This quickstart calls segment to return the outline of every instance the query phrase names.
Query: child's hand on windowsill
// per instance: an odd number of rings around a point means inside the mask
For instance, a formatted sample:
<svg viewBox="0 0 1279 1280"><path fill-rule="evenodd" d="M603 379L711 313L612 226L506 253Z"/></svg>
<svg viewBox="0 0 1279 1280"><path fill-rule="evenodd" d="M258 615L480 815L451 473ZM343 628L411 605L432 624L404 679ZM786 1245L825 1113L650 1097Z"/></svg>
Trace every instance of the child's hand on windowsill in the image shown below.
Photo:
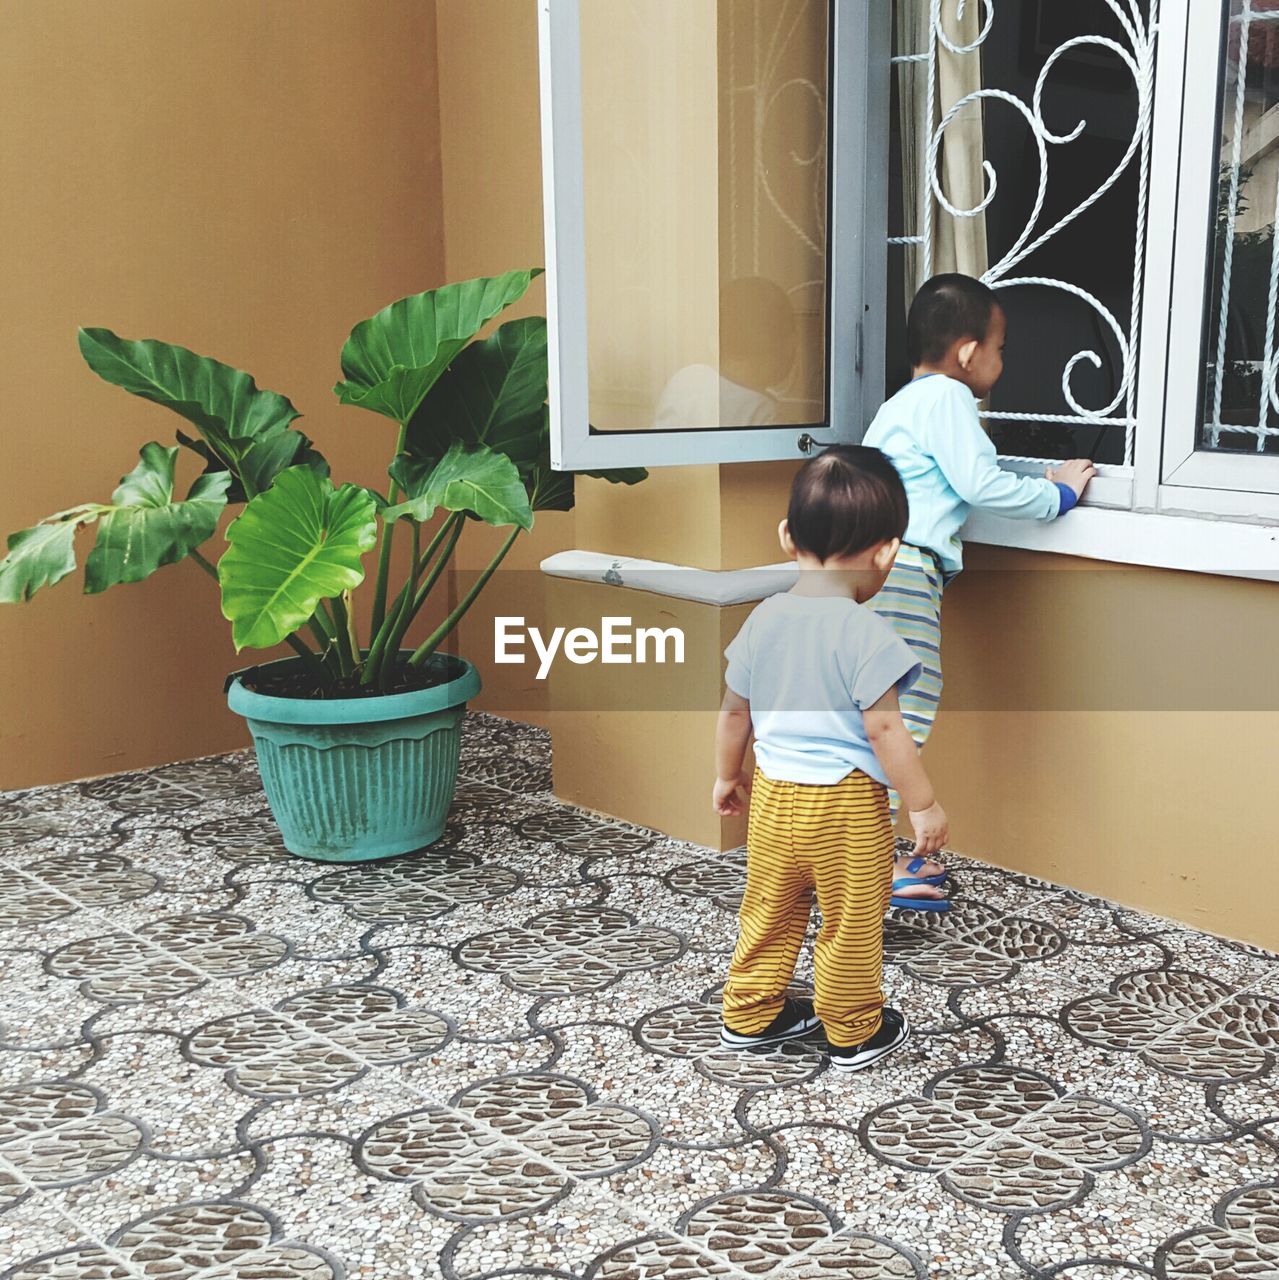
<svg viewBox="0 0 1279 1280"><path fill-rule="evenodd" d="M749 803L750 779L743 774L731 779L717 778L714 785L712 802L715 813L721 816L738 816L746 812Z"/></svg>
<svg viewBox="0 0 1279 1280"><path fill-rule="evenodd" d="M1081 497L1089 482L1098 473L1095 464L1089 459L1073 459L1064 462L1057 468L1047 468L1045 473L1047 480L1066 485L1073 489L1077 497Z"/></svg>

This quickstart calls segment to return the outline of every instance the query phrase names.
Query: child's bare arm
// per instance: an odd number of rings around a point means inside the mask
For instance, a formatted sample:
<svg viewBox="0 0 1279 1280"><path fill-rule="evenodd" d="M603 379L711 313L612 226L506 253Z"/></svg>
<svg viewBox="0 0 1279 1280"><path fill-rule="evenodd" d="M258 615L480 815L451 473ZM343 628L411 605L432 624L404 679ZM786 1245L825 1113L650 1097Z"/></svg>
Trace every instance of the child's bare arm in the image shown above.
<svg viewBox="0 0 1279 1280"><path fill-rule="evenodd" d="M742 767L752 728L749 702L729 689L725 693L717 724L716 741L716 765L717 775L713 795L713 808L722 816L741 814L745 809L745 797L749 792L749 780L742 776Z"/></svg>
<svg viewBox="0 0 1279 1280"><path fill-rule="evenodd" d="M948 822L944 812L936 800L931 783L923 766L915 743L906 728L900 712L896 688L891 688L874 704L863 712L863 721L869 741L893 788L898 792L909 815L916 838L916 853L927 856L941 850L948 835Z"/></svg>

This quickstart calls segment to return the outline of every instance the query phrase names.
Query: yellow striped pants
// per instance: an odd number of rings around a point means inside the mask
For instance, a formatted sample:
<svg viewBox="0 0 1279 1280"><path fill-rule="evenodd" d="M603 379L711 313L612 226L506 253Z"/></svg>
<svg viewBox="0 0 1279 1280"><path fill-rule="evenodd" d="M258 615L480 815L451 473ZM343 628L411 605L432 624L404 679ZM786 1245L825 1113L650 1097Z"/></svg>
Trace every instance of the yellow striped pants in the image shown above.
<svg viewBox="0 0 1279 1280"><path fill-rule="evenodd" d="M844 1047L860 1043L879 1030L882 1009L883 923L891 888L893 838L886 787L857 770L835 785L809 785L768 779L756 769L749 812L746 887L739 915L739 934L723 995L724 1020L731 1030L747 1035L762 1032L781 1010L806 931L814 889L823 920L815 945L815 1008L831 1043Z"/></svg>

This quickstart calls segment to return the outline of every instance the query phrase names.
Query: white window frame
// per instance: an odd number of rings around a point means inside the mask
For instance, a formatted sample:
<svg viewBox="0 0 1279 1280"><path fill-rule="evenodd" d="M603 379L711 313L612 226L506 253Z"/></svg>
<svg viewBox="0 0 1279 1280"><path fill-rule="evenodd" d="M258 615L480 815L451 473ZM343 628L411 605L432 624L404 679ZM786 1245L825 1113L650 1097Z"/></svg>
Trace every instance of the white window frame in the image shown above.
<svg viewBox="0 0 1279 1280"><path fill-rule="evenodd" d="M800 458L815 445L858 440L882 397L885 354L887 121L889 106L890 13L882 0L831 0L827 279L827 422L809 426L596 432L589 425L588 344L581 80L580 0L539 0L543 157L552 466L556 471Z"/></svg>
<svg viewBox="0 0 1279 1280"><path fill-rule="evenodd" d="M1077 512L1052 523L1010 520L975 512L963 534L974 541L1129 563L1279 579L1279 459L1197 451L1207 264L1218 159L1217 124L1221 69L1220 40L1223 0L1159 0L1157 62L1153 99L1148 202L1137 360L1132 466L1102 466ZM540 0L553 467L568 470L799 458L807 432L816 431L818 444L859 438L882 398L887 288L887 155L892 6L885 0L832 0L828 372L829 422L825 430L801 427L592 433L587 424L586 300L580 81L580 0ZM1041 475L1048 460L1001 457L1007 470Z"/></svg>
<svg viewBox="0 0 1279 1280"><path fill-rule="evenodd" d="M1152 211L1165 196L1172 224L1163 231L1170 251L1161 258L1152 253L1151 260L1169 263L1168 281L1150 282L1164 293L1169 323L1163 423L1162 455L1157 496L1158 509L1279 521L1279 457L1198 449L1201 433L1200 380L1205 361L1203 317L1208 288L1220 145L1219 136L1223 0L1168 0L1162 39L1178 37L1181 52L1179 130L1166 127L1162 147L1162 190L1151 187ZM1221 50L1210 57L1191 51ZM1177 104L1164 107L1170 117Z"/></svg>

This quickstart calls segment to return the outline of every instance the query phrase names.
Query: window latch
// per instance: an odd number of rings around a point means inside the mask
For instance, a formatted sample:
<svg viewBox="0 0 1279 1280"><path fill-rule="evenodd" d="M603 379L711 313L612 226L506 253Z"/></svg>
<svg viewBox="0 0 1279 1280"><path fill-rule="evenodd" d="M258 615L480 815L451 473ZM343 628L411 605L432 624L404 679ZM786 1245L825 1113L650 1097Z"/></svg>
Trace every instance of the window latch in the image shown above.
<svg viewBox="0 0 1279 1280"><path fill-rule="evenodd" d="M819 441L807 431L798 436L797 447L800 452L806 455L810 454L814 449L824 449L834 442Z"/></svg>

